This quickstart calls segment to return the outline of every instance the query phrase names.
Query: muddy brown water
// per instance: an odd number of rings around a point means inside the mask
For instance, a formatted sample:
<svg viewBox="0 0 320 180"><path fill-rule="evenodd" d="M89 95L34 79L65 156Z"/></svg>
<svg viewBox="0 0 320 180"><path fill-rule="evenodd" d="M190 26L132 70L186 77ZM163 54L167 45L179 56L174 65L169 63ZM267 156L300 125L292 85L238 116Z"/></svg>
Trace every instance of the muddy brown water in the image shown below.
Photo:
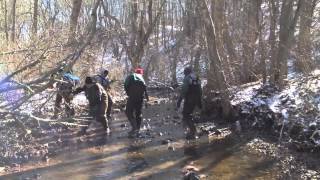
<svg viewBox="0 0 320 180"><path fill-rule="evenodd" d="M14 173L6 175L0 176L0 179L16 179L21 180L28 179L61 180L65 179L72 180L137 179L160 179L167 180L183 178L183 172L187 169L192 169L203 179L228 179L232 180L253 179L275 179L279 173L275 161L251 153L243 147L247 141L240 140L236 138L222 137L214 137L203 136L196 141L185 141L183 130L180 120L175 120L171 117L175 113L171 105L156 105L143 110L145 119L141 138L133 139L128 139L127 134L129 127L123 127L124 123L128 124L124 115L122 114L115 115L115 120L111 121L112 133L109 137L94 128L86 136L76 137L72 140L78 143L70 143L70 147L66 146L67 149L50 158L48 162L32 162L23 165ZM169 139L169 144L164 142Z"/></svg>

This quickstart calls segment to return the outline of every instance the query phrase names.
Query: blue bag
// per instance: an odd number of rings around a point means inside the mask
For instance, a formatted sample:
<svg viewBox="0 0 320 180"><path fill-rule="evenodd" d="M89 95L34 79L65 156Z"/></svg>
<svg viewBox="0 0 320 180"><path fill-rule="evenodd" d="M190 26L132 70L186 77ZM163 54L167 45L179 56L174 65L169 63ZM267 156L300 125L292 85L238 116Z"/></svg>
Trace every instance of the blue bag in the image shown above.
<svg viewBox="0 0 320 180"><path fill-rule="evenodd" d="M78 86L76 85L80 84L80 78L70 73L66 73L64 74L63 75L63 80L68 82L72 84L74 86Z"/></svg>

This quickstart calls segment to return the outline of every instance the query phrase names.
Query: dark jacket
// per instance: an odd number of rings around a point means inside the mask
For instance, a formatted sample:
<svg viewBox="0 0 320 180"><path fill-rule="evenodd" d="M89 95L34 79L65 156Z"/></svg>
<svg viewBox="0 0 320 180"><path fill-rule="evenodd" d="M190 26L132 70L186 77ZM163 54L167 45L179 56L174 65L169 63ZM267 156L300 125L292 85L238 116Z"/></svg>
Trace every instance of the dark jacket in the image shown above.
<svg viewBox="0 0 320 180"><path fill-rule="evenodd" d="M183 82L181 91L179 99L177 104L179 107L182 100L183 99L185 99L186 102L190 102L194 103L200 107L202 106L201 102L202 94L201 82L199 78L193 73L190 74L185 76Z"/></svg>
<svg viewBox="0 0 320 180"><path fill-rule="evenodd" d="M97 83L101 84L104 88L106 90L110 89L110 86L111 82L108 77L106 77L102 75L95 75L94 78L95 79Z"/></svg>
<svg viewBox="0 0 320 180"><path fill-rule="evenodd" d="M107 94L103 87L100 84L96 83L92 83L94 84L86 85L85 85L82 87L77 88L73 93L73 94L77 94L83 91L85 92L86 98L87 98L89 102L89 106L95 106L101 103L106 103L107 101Z"/></svg>

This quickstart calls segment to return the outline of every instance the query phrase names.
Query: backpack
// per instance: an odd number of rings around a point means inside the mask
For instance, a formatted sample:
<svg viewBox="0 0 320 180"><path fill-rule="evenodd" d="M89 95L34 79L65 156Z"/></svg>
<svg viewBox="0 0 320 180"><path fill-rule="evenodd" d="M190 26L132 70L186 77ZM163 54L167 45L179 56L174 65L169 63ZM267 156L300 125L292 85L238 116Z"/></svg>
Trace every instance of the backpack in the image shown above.
<svg viewBox="0 0 320 180"><path fill-rule="evenodd" d="M193 74L191 74L189 78L188 83L189 88L188 89L188 93L186 94L194 96L201 97L202 93L201 92L201 82L199 78L200 77L198 77Z"/></svg>
<svg viewBox="0 0 320 180"><path fill-rule="evenodd" d="M80 78L70 73L65 73L64 75L63 73L62 79L63 77L63 81L67 82L65 83L63 83L67 86L74 87L80 84Z"/></svg>
<svg viewBox="0 0 320 180"><path fill-rule="evenodd" d="M93 80L97 83L98 83L104 87L108 87L110 84L109 80L104 77L101 75L95 75L94 77L93 75Z"/></svg>

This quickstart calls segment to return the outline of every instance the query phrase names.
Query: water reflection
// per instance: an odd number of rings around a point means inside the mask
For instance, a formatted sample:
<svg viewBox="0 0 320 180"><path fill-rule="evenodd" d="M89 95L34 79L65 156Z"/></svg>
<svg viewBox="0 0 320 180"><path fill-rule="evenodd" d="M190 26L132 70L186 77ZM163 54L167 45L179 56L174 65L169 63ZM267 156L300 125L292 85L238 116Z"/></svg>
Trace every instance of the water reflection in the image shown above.
<svg viewBox="0 0 320 180"><path fill-rule="evenodd" d="M187 145L189 144L185 145L184 150L184 155L195 158L199 157L200 155L199 153L196 145Z"/></svg>
<svg viewBox="0 0 320 180"><path fill-rule="evenodd" d="M148 167L148 164L145 158L144 159L143 147L144 149L144 144L140 144L137 142L130 142L129 144L128 151L126 155L128 161L127 166L127 172L130 173L143 171L144 169Z"/></svg>
<svg viewBox="0 0 320 180"><path fill-rule="evenodd" d="M170 124L159 127L160 132L168 131L172 134L166 134L153 138L147 137L133 140L126 138L126 133L123 129L115 130L113 136L97 135L90 135L81 142L82 146L77 146L74 153L68 153L64 152L60 157L54 157L50 162L55 163L48 167L31 170L21 173L10 175L6 177L0 177L0 179L23 179L27 177L34 177L34 174L39 174L41 179L66 179L87 180L92 179L96 180L113 179L162 179L166 180L171 179L182 179L181 169L190 164L194 169L199 169L198 173L207 175L211 179L254 179L258 177L262 179L272 179L277 172L274 168L274 162L251 154L242 148L248 141L240 142L238 138L230 138L214 136L210 138L202 137L196 141L185 141L181 125L175 126ZM117 128L127 120L118 116L122 121L118 121ZM166 139L170 139L168 144L161 143ZM173 150L168 147L173 146Z"/></svg>

